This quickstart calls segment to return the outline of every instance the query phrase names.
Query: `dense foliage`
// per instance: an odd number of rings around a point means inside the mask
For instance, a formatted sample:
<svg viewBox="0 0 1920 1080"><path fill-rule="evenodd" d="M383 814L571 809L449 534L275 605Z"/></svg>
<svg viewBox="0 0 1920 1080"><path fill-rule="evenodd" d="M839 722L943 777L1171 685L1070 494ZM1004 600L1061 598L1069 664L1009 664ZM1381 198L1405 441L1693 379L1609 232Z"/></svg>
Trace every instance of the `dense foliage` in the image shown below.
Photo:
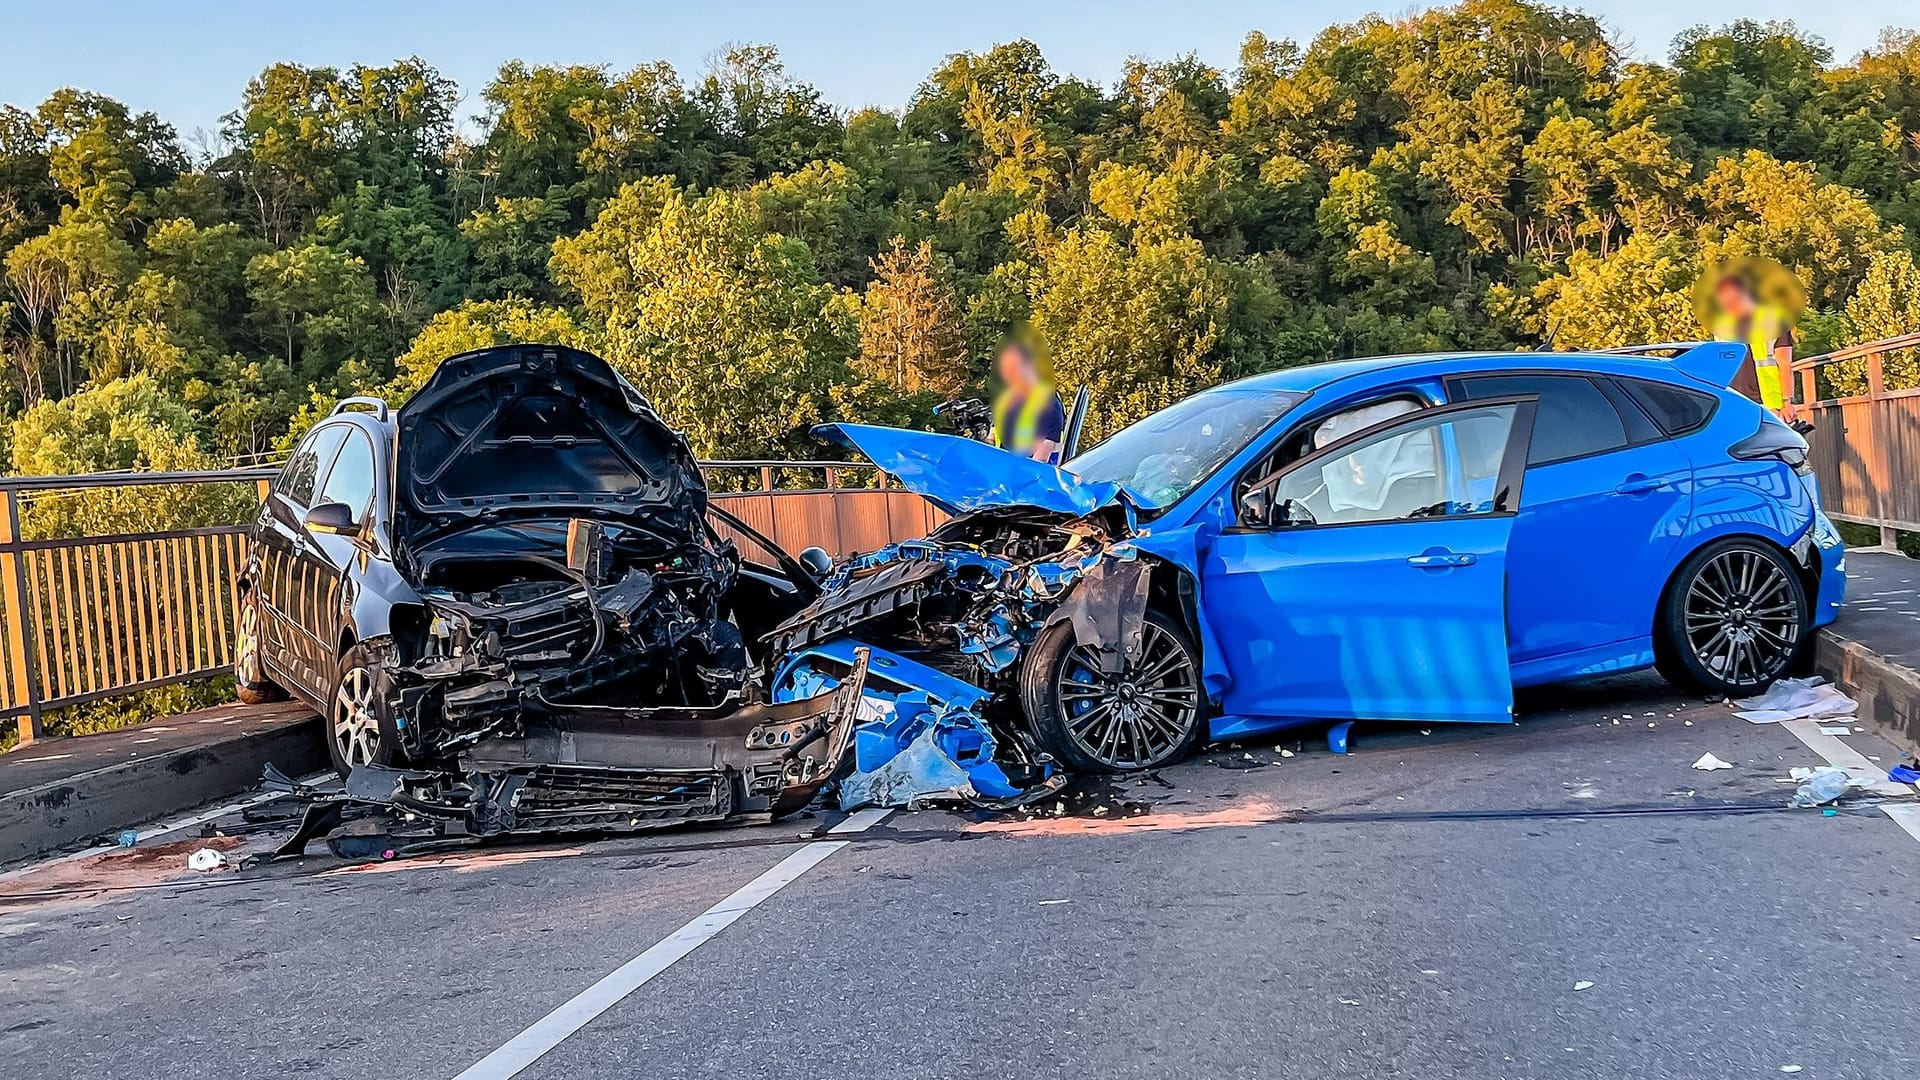
<svg viewBox="0 0 1920 1080"><path fill-rule="evenodd" d="M0 325L12 469L23 472L246 462L282 446L320 401L375 388L403 397L446 355L488 343L555 339L596 348L628 373L707 456L811 454L806 426L825 417L920 423L940 397L979 388L992 345L1023 319L1046 343L1064 384L1096 387L1095 435L1199 386L1252 371L1349 355L1464 348L1608 345L1698 335L1689 288L1713 260L1760 253L1793 267L1810 287L1809 348L1912 328L1920 316L1920 37L1897 31L1846 65L1794 25L1742 23L1681 34L1665 63L1630 62L1592 16L1513 0L1472 0L1459 6L1332 27L1306 45L1249 34L1231 72L1192 58L1133 62L1110 88L1056 72L1029 41L948 58L898 111L839 112L763 46L734 47L695 79L655 62L626 71L507 63L481 93L485 113L463 129L454 86L421 59L343 70L275 64L249 83L211 148L190 150L163 119L80 89L61 90L34 108L0 108Z"/></svg>

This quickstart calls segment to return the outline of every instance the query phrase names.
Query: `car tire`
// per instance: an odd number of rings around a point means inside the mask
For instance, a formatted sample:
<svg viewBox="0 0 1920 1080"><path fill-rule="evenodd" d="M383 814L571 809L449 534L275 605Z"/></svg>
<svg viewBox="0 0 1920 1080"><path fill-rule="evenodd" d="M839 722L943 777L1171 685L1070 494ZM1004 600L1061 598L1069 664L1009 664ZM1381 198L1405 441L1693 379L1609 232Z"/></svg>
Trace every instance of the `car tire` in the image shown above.
<svg viewBox="0 0 1920 1080"><path fill-rule="evenodd" d="M1151 609L1145 615L1140 655L1112 677L1099 672L1093 648L1076 643L1072 623L1062 620L1045 629L1028 652L1021 673L1021 694L1026 713L1041 746L1071 770L1087 772L1125 772L1158 768L1184 757L1200 739L1206 715L1200 653L1178 622Z"/></svg>
<svg viewBox="0 0 1920 1080"><path fill-rule="evenodd" d="M1734 537L1707 544L1682 562L1664 596L1656 622L1656 666L1665 679L1683 688L1735 698L1756 695L1796 668L1811 638L1811 611L1808 593L1795 567L1778 548L1757 539Z"/></svg>
<svg viewBox="0 0 1920 1080"><path fill-rule="evenodd" d="M256 591L249 589L243 592L237 607L234 655L234 674L237 700L246 704L265 704L284 700L287 692L268 676L261 655L263 640L259 599Z"/></svg>
<svg viewBox="0 0 1920 1080"><path fill-rule="evenodd" d="M377 657L363 645L356 644L342 656L324 716L328 753L336 772L345 778L357 764L391 765L396 759L393 718L385 695L379 691L382 681Z"/></svg>

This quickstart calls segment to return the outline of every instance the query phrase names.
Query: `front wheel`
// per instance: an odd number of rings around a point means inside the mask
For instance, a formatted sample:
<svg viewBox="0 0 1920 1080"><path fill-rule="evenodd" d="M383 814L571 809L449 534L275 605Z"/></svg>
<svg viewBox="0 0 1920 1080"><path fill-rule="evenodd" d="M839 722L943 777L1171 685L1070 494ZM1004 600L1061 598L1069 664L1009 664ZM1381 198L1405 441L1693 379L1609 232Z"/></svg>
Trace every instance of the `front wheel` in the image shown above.
<svg viewBox="0 0 1920 1080"><path fill-rule="evenodd" d="M1661 673L1671 682L1712 694L1741 698L1759 693L1790 669L1809 638L1810 607L1805 587L1792 564L1775 547L1756 540L1735 537L1711 543L1690 556L1678 570L1660 611L1656 655Z"/></svg>
<svg viewBox="0 0 1920 1080"><path fill-rule="evenodd" d="M392 735L393 727L389 706L379 687L377 661L371 652L361 645L355 645L340 659L339 672L329 704L327 719L328 751L335 770L344 778L358 765L389 765L396 759Z"/></svg>
<svg viewBox="0 0 1920 1080"><path fill-rule="evenodd" d="M1075 641L1072 625L1064 619L1045 630L1031 648L1022 670L1022 696L1027 715L1043 747L1070 768L1078 771L1117 772L1157 768L1181 758L1199 739L1204 717L1200 655L1176 621L1150 609L1144 618L1140 651L1116 672L1102 672L1099 651Z"/></svg>

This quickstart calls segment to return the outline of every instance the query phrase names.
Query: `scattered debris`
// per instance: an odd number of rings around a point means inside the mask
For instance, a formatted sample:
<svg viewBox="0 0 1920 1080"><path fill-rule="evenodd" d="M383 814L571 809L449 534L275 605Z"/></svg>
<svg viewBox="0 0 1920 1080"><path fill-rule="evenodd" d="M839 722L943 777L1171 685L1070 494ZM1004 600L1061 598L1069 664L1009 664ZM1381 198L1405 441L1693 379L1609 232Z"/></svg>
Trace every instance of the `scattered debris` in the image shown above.
<svg viewBox="0 0 1920 1080"><path fill-rule="evenodd" d="M130 848L136 846L140 837L138 831L134 829L126 829L119 833L117 839L117 846L124 848Z"/></svg>
<svg viewBox="0 0 1920 1080"><path fill-rule="evenodd" d="M1831 726L1827 725L1822 725L1819 729L1821 734L1833 736L1847 736L1853 733L1851 728L1844 725Z"/></svg>
<svg viewBox="0 0 1920 1080"><path fill-rule="evenodd" d="M1045 900L1041 900L1037 902L1039 906L1043 906L1062 905L1070 903L1071 899L1049 899Z"/></svg>
<svg viewBox="0 0 1920 1080"><path fill-rule="evenodd" d="M1575 981L1572 988L1574 992L1580 992L1591 988L1596 984L1592 981L1585 980Z"/></svg>
<svg viewBox="0 0 1920 1080"><path fill-rule="evenodd" d="M1911 765L1903 764L1896 765L1888 771L1888 778L1890 782L1908 784L1920 783L1920 770Z"/></svg>
<svg viewBox="0 0 1920 1080"><path fill-rule="evenodd" d="M1733 701L1736 716L1751 723L1760 724L1807 719L1852 718L1858 710L1857 702L1818 676L1803 679L1791 678L1778 680L1761 696Z"/></svg>
<svg viewBox="0 0 1920 1080"><path fill-rule="evenodd" d="M1789 777L1799 785L1791 799L1791 805L1798 807L1822 806L1835 801L1854 788L1868 786L1873 781L1849 775L1845 769L1833 766L1821 766L1813 768L1795 767Z"/></svg>
<svg viewBox="0 0 1920 1080"><path fill-rule="evenodd" d="M221 851L211 848L199 848L188 855L187 866L190 870L201 872L217 870L226 864L226 858Z"/></svg>
<svg viewBox="0 0 1920 1080"><path fill-rule="evenodd" d="M1802 1071L1802 1066L1795 1064L1782 1064L1779 1069L1780 1073L1793 1074Z"/></svg>
<svg viewBox="0 0 1920 1080"><path fill-rule="evenodd" d="M1720 759L1710 752L1704 754L1691 765L1693 769L1704 771L1711 771L1734 768L1732 764Z"/></svg>

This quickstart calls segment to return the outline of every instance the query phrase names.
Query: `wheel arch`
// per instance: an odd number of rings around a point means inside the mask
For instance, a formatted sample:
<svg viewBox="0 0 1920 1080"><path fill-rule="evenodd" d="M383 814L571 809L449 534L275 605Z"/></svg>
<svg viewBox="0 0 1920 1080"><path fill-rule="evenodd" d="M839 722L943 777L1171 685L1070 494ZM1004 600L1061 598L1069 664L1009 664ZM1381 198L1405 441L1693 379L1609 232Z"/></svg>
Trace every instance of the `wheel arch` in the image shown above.
<svg viewBox="0 0 1920 1080"><path fill-rule="evenodd" d="M1817 596L1819 583L1818 552L1809 545L1809 558L1804 561L1794 554L1793 546L1781 543L1778 538L1754 531L1734 530L1701 536L1678 555L1662 586L1650 617L1650 624L1655 630L1655 640L1658 645L1660 618L1687 562L1703 549L1726 540L1744 540L1756 542L1778 553L1793 567L1811 603L1812 598Z"/></svg>

